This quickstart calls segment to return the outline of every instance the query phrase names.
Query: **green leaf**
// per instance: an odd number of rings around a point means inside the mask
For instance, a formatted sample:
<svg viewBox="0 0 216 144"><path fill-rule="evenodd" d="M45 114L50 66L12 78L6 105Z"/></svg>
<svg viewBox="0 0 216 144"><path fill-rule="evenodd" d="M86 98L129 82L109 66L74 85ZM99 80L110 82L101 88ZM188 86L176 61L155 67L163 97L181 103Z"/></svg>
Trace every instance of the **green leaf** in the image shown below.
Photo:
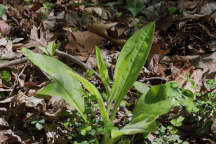
<svg viewBox="0 0 216 144"><path fill-rule="evenodd" d="M168 10L170 15L172 15L178 10L177 7L173 6L171 7L169 7Z"/></svg>
<svg viewBox="0 0 216 144"><path fill-rule="evenodd" d="M216 89L216 78L208 80L206 84L207 86L207 88L212 89L210 90Z"/></svg>
<svg viewBox="0 0 216 144"><path fill-rule="evenodd" d="M31 121L31 124L36 124L37 122L38 121L35 120Z"/></svg>
<svg viewBox="0 0 216 144"><path fill-rule="evenodd" d="M54 81L45 87L45 88L38 92L39 93L37 94L58 96L64 99L81 114L84 119L86 120L86 118L83 113L85 109L84 106L84 98L82 97L83 91L81 85L77 79L71 76L68 72L68 71L72 71L72 69L60 61L54 58L44 55L37 54L25 48L22 49L22 50L26 57L31 60L34 64L47 73Z"/></svg>
<svg viewBox="0 0 216 144"><path fill-rule="evenodd" d="M135 86L136 90L143 94L147 93L150 88L145 84L140 82L135 81L137 82L134 83L134 88Z"/></svg>
<svg viewBox="0 0 216 144"><path fill-rule="evenodd" d="M56 49L60 47L60 43L57 44L53 41L49 43L47 48L41 47L43 46L38 46L39 49L43 51L46 55L50 56L54 56L54 55L56 51Z"/></svg>
<svg viewBox="0 0 216 144"><path fill-rule="evenodd" d="M111 137L111 131L114 129L116 129L116 127L114 127L114 123L110 121L108 122L106 122L104 128L104 136L102 142L102 144L112 144L113 143Z"/></svg>
<svg viewBox="0 0 216 144"><path fill-rule="evenodd" d="M144 113L146 115L153 115L158 116L166 113L169 112L170 108L173 106L179 105L178 101L176 101L176 98L179 96L178 89L172 86L177 83L173 82L168 82L168 83L161 85L154 86L151 88L150 88L148 92L143 94L139 99L135 108L134 107L133 117L135 118Z"/></svg>
<svg viewBox="0 0 216 144"><path fill-rule="evenodd" d="M43 124L45 123L45 119L42 119L38 121L38 123Z"/></svg>
<svg viewBox="0 0 216 144"><path fill-rule="evenodd" d="M5 14L6 10L5 6L1 4L0 5L0 17L1 17Z"/></svg>
<svg viewBox="0 0 216 144"><path fill-rule="evenodd" d="M154 31L155 27L155 23L153 22L152 22L136 32L135 33L126 43L121 51L121 52L117 61L116 67L114 73L114 84L112 88L111 95L111 96L108 100L108 108L110 108L110 106L113 100L115 100L114 110L113 111L111 120L112 119L113 120L115 116L118 107L121 101L138 77L139 73L141 69L144 65L148 57L153 40Z"/></svg>
<svg viewBox="0 0 216 144"><path fill-rule="evenodd" d="M69 74L78 79L89 92L96 97L99 107L102 117L105 122L109 121L109 117L105 107L104 104L102 97L100 94L100 93L96 87L94 85L84 78L75 73L71 71L68 71L68 75Z"/></svg>
<svg viewBox="0 0 216 144"><path fill-rule="evenodd" d="M57 44L53 41L49 43L47 49L48 52L50 56L53 56L55 53L57 48L59 48L60 44L60 43Z"/></svg>
<svg viewBox="0 0 216 144"><path fill-rule="evenodd" d="M44 2L43 4L44 10L45 8L45 13L48 14L51 10L53 6L53 3L48 2Z"/></svg>
<svg viewBox="0 0 216 144"><path fill-rule="evenodd" d="M43 129L43 125L40 123L36 123L35 126L38 130L42 130Z"/></svg>
<svg viewBox="0 0 216 144"><path fill-rule="evenodd" d="M83 114L84 110L79 110L79 106L77 109L76 103L73 102L77 100L72 99L69 93L68 95L67 89L66 91L64 87L62 87L62 85L57 81L53 81L55 82L52 82L45 87L41 90L37 92L37 97L43 98L44 97L49 95L52 96L59 96L65 100L68 104L75 108L80 112L84 119L86 119L86 116ZM83 100L82 95L83 92L82 91L80 92L81 100ZM82 102L81 105L82 107ZM84 103L83 106L84 108Z"/></svg>
<svg viewBox="0 0 216 144"><path fill-rule="evenodd" d="M143 10L144 6L144 4L140 1L142 0L127 0L127 8L133 15L134 16L135 16L140 12Z"/></svg>
<svg viewBox="0 0 216 144"><path fill-rule="evenodd" d="M91 130L93 128L90 126L87 127L81 130L81 134L84 136L85 136L87 132Z"/></svg>
<svg viewBox="0 0 216 144"><path fill-rule="evenodd" d="M10 81L11 77L11 76L10 72L9 72L5 70L4 70L0 72L0 76L4 81L8 83Z"/></svg>
<svg viewBox="0 0 216 144"><path fill-rule="evenodd" d="M0 92L0 99L2 99L6 97L4 93L2 92Z"/></svg>
<svg viewBox="0 0 216 144"><path fill-rule="evenodd" d="M139 99L133 113L133 117L131 122L120 130L116 131L111 136L115 139L121 136L122 135L128 135L140 133L144 133L148 134L148 133L153 131L156 130L157 126L156 120L159 116L167 113L173 107L182 105L186 106L190 106L181 99L186 99L189 101L193 99L184 95L183 95L178 86L176 82L168 82L168 83L161 85L154 86L148 90L148 92L143 94Z"/></svg>
<svg viewBox="0 0 216 144"><path fill-rule="evenodd" d="M182 125L182 123L184 119L184 117L180 116L176 119L173 119L170 121L172 125L176 126L177 127L183 126Z"/></svg>
<svg viewBox="0 0 216 144"><path fill-rule="evenodd" d="M49 53L46 48L42 47L43 46L38 46L39 49L43 51L46 55L49 55Z"/></svg>
<svg viewBox="0 0 216 144"><path fill-rule="evenodd" d="M97 64L100 76L101 79L106 89L107 94L110 95L110 90L109 85L110 81L108 71L102 56L100 51L98 47L96 47L96 52Z"/></svg>
<svg viewBox="0 0 216 144"><path fill-rule="evenodd" d="M119 130L115 129L113 129L111 134L113 141L116 141L116 139L123 135L131 135L139 133L143 133L147 135L150 132L156 130L158 126L155 120L155 116L151 115L153 116L148 115L148 116L143 115L138 119L142 119L141 120L133 122L130 123L126 125L126 126Z"/></svg>
<svg viewBox="0 0 216 144"><path fill-rule="evenodd" d="M196 112L200 111L199 110L196 106L194 102L193 101L195 96L194 96L193 92L187 89L182 89L178 88L179 95L180 96L176 97L176 99L179 103L181 105L186 107L187 112L192 112L190 111Z"/></svg>

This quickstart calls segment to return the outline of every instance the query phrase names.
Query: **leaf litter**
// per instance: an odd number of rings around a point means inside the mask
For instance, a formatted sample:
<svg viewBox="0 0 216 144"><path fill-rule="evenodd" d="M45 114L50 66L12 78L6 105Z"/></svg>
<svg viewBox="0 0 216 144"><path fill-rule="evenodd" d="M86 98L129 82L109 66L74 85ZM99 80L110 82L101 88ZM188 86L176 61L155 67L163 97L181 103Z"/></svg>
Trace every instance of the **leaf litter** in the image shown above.
<svg viewBox="0 0 216 144"><path fill-rule="evenodd" d="M195 91L191 81L195 82L197 86L196 91L202 90L208 80L216 77L216 59L215 46L216 35L215 22L216 24L215 2L209 2L201 3L197 1L180 1L162 2L153 4L149 1L143 1L146 7L140 13L139 17L135 17L129 13L126 9L122 10L122 6L110 7L103 7L97 4L99 1L91 1L96 5L91 6L79 4L85 1L79 1L78 5L62 0L58 0L48 15L44 14L43 2L38 2L30 3L14 1L9 3L4 2L3 5L7 5L7 9L0 21L0 47L1 63L6 63L5 67L0 67L0 71L7 70L11 75L10 82L6 85L0 76L0 112L1 116L0 123L0 143L6 142L25 143L43 142L50 143L68 142L67 135L61 134L68 130L60 125L60 121L66 117L60 115L63 110L72 110L65 102L57 97L52 96L43 100L33 97L35 92L46 85L50 80L48 76L25 60L25 62L7 66L7 63L22 58L20 48L25 47L41 53L37 48L38 45L47 46L48 42L52 41L61 42L60 50L78 58L81 62L86 63L93 69L96 65L95 46L99 46L102 50L103 56L109 68L110 75L113 75L113 71L119 51L119 47L141 26L151 21L157 21L157 29L152 49L147 63L140 75L138 81L144 81L150 86L168 81L175 80L183 88ZM129 106L126 107L122 106L117 115L116 124L120 127L128 123L129 116L126 114L136 102L136 97L132 89L125 101ZM51 123L44 126L43 131L37 130L33 125L29 125L28 120L34 117L39 120L43 119ZM79 64L70 63L65 57L56 56L61 60L67 64L76 68L73 68L81 73L85 71ZM96 77L92 76L92 82L102 89L104 89L101 83ZM169 6L174 6L182 10L182 13L175 12L170 13ZM213 133L215 133L215 121L213 121L212 128ZM155 139L154 135L149 139ZM211 141L216 139L210 139Z"/></svg>

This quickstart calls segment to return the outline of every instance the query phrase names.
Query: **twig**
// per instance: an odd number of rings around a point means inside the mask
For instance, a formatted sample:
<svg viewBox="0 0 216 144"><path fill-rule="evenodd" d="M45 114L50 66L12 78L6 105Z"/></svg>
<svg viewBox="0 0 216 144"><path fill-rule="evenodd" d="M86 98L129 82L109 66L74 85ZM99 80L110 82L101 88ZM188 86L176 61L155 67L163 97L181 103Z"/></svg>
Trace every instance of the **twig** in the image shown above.
<svg viewBox="0 0 216 144"><path fill-rule="evenodd" d="M215 13L216 15L216 8L215 10L211 12L208 16L208 17L212 17Z"/></svg>
<svg viewBox="0 0 216 144"><path fill-rule="evenodd" d="M149 78L142 78L144 79L140 80L141 82L153 80L159 80L166 81L167 83L168 79L161 77L151 77Z"/></svg>
<svg viewBox="0 0 216 144"><path fill-rule="evenodd" d="M216 36L211 33L205 26L199 23L197 24L206 32L209 37L216 39Z"/></svg>
<svg viewBox="0 0 216 144"><path fill-rule="evenodd" d="M93 71L96 76L100 78L99 74L90 67L81 61L77 58L76 57L64 52L57 49L55 53L56 55L68 58L70 60L74 63L75 63L81 66L87 70L89 70ZM37 41L39 40L35 40L35 43L33 45L29 46L23 46L26 48L35 47L39 46L39 45L44 47L47 48L47 45L42 43L43 42Z"/></svg>
<svg viewBox="0 0 216 144"><path fill-rule="evenodd" d="M81 66L87 70L89 70L93 71L96 76L100 78L99 74L90 67L81 61L77 58L71 55L59 50L56 50L56 55L65 57L69 59L73 62Z"/></svg>
<svg viewBox="0 0 216 144"><path fill-rule="evenodd" d="M6 63L0 64L0 68L4 68L10 66L23 63L27 61L27 58L21 58L19 59L13 60Z"/></svg>

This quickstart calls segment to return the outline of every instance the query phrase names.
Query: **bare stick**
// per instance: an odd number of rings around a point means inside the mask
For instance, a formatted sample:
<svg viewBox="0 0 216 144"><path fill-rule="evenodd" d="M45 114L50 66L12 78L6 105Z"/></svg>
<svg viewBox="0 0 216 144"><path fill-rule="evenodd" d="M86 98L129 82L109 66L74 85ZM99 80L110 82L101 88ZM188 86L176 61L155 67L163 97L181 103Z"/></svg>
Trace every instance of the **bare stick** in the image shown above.
<svg viewBox="0 0 216 144"><path fill-rule="evenodd" d="M84 63L74 56L71 55L66 53L59 50L56 50L56 55L65 57L69 59L73 62L81 66L87 70L92 70L96 76L100 78L99 74L90 67Z"/></svg>
<svg viewBox="0 0 216 144"><path fill-rule="evenodd" d="M4 68L10 66L19 64L23 63L27 61L27 58L21 58L19 59L13 60L6 63L0 64L0 68Z"/></svg>
<svg viewBox="0 0 216 144"><path fill-rule="evenodd" d="M77 58L76 57L64 52L57 49L55 53L55 54L59 56L68 58L70 60L74 63L78 64L79 65L87 70L92 70L96 76L100 78L99 74L90 67L81 61ZM44 44L39 41L35 41L37 42L33 44L35 45L31 45L30 47L28 46L24 46L25 48L36 47L39 45L47 48L47 45Z"/></svg>
<svg viewBox="0 0 216 144"><path fill-rule="evenodd" d="M159 77L152 77L148 78L145 78L139 81L141 81L141 82L153 80L159 80L166 81L167 83L168 79L167 78Z"/></svg>

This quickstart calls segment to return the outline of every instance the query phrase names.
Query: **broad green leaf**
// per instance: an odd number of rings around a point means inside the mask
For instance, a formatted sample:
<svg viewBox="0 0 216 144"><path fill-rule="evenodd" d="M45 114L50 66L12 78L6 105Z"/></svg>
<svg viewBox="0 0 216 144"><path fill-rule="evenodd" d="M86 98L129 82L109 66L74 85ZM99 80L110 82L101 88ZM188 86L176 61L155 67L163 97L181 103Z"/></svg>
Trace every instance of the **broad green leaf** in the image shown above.
<svg viewBox="0 0 216 144"><path fill-rule="evenodd" d="M134 83L134 88L135 86L136 90L143 94L147 93L150 88L145 84L140 82L135 81L137 82Z"/></svg>
<svg viewBox="0 0 216 144"><path fill-rule="evenodd" d="M69 74L68 71L72 71L72 69L60 61L54 58L44 55L37 54L25 48L22 49L22 50L26 57L31 60L34 64L47 73L54 81L54 82L50 84L38 93L41 94L53 94L60 97L64 99L82 115L85 120L85 118L83 113L84 111L84 98L82 97L83 91L80 82Z"/></svg>
<svg viewBox="0 0 216 144"><path fill-rule="evenodd" d="M174 87L173 89L173 84L174 86L175 82L168 82L168 83L161 85L153 86L152 89L151 87L147 93L142 95L139 99L133 113L134 114L133 117L135 118L141 114L145 113L145 115L153 115L158 116L166 113L169 112L170 108L173 106L179 105L179 102L175 100L179 97L178 88Z"/></svg>
<svg viewBox="0 0 216 144"><path fill-rule="evenodd" d="M121 51L121 52L117 61L116 67L114 73L114 84L112 88L111 95L111 96L108 101L108 105L109 109L113 100L115 100L114 111L113 109L112 118L113 120L117 110L117 109L121 101L138 77L139 73L141 69L144 65L148 57L153 40L154 31L155 27L155 23L153 22L152 22L136 32L135 33L126 43Z"/></svg>
<svg viewBox="0 0 216 144"><path fill-rule="evenodd" d="M192 101L192 97L185 96L180 90L176 82L169 82L167 83L162 85L154 86L148 90L148 92L143 94L139 99L133 113L133 118L131 122L127 125L121 129L117 131L114 131L112 135L113 138L116 138L122 135L128 135L140 133L144 133L148 134L148 133L153 131L156 130L157 126L156 120L159 116L167 113L173 107L182 105L188 107L192 104L193 104L193 102L189 103L185 103L187 98L187 101Z"/></svg>
<svg viewBox="0 0 216 144"><path fill-rule="evenodd" d="M110 95L110 91L109 84L110 83L108 71L102 56L100 51L98 47L96 47L96 53L97 63L98 69L100 76L101 79L106 89L108 95Z"/></svg>
<svg viewBox="0 0 216 144"><path fill-rule="evenodd" d="M59 96L63 98L68 104L72 106L74 105L74 101L64 88L63 88L61 84L58 83L58 81L53 81L55 82L52 82L46 86L41 90L37 92L37 97L43 98L43 97L51 95L49 96ZM82 113L80 114L84 117L85 117Z"/></svg>
<svg viewBox="0 0 216 144"><path fill-rule="evenodd" d="M190 108L190 110L189 112L196 109L196 108L193 102L193 97L190 96L192 95L185 95L184 92L183 93L179 87L178 89L178 84L175 82L172 81L165 84L154 86L145 94L142 95L139 99L135 108L134 109L133 114L133 118L135 118L141 114L149 115L153 115L157 116L162 115L168 112L172 108L170 107L179 106L185 106L186 108Z"/></svg>
<svg viewBox="0 0 216 144"><path fill-rule="evenodd" d="M102 97L100 94L100 93L94 85L84 78L75 73L71 71L68 71L69 74L78 79L89 92L96 97L99 107L101 114L105 122L109 121L109 117L105 107L104 104Z"/></svg>
<svg viewBox="0 0 216 144"><path fill-rule="evenodd" d="M123 135L133 135L138 133L142 133L147 135L150 132L155 131L153 130L157 129L158 125L155 120L156 120L155 116L151 116L149 115L147 116L143 115L141 120L137 122L132 122L127 125L121 129L120 130L114 129L113 129L111 134L112 136L113 141L114 141L118 138Z"/></svg>
<svg viewBox="0 0 216 144"><path fill-rule="evenodd" d="M194 102L193 103L194 96L193 92L189 91L191 90L183 89L179 89L179 94L182 96L177 98L180 104L186 107L187 112L191 112L192 111L196 112L200 110L196 107L196 106Z"/></svg>

